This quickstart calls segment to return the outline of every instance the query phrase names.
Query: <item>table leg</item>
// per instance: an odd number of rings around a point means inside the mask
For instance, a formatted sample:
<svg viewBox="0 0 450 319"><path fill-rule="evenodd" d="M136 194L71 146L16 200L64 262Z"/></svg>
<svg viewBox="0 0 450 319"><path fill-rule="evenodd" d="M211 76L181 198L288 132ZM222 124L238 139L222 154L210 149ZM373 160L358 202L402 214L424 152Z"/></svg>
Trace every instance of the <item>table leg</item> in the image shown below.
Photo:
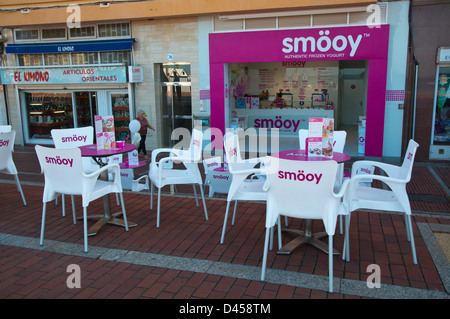
<svg viewBox="0 0 450 319"><path fill-rule="evenodd" d="M282 231L296 235L297 237L292 240L281 248L277 253L280 254L291 254L293 250L300 246L304 244L309 244L321 250L326 253L328 253L328 244L324 243L320 239L327 236L327 232L323 232L312 234L312 224L313 220L308 219L305 223L305 231L294 230L288 229ZM335 249L333 249L333 254L337 255L341 253Z"/></svg>

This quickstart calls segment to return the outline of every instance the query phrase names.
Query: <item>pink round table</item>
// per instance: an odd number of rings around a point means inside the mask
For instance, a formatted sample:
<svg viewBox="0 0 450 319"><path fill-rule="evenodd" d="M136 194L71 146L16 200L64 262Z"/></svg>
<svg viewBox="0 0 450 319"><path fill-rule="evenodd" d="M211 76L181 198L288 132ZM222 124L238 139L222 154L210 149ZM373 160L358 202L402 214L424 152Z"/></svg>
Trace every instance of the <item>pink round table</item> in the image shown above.
<svg viewBox="0 0 450 319"><path fill-rule="evenodd" d="M333 152L333 156L331 157L317 156L307 156L305 150L285 150L287 151L283 151L276 153L275 153L271 156L277 157L283 159L301 161L324 161L333 160L339 163L345 161L350 160L350 156L346 154L337 152Z"/></svg>
<svg viewBox="0 0 450 319"><path fill-rule="evenodd" d="M296 248L304 244L309 244L327 253L328 253L328 245L318 239L328 236L326 232L323 232L312 234L312 224L313 220L307 219L305 222L305 231L303 231L292 229L284 229L283 231L296 235L297 237L292 240L281 248L278 252L278 254L290 254ZM326 161L333 160L339 163L352 159L349 155L343 153L333 152L333 157L315 156L307 156L305 150L287 150L272 154L272 156L282 159L301 161ZM334 249L332 254L339 254L339 252Z"/></svg>
<svg viewBox="0 0 450 319"><path fill-rule="evenodd" d="M124 219L117 218L122 215L123 215L123 211L113 214L111 212L110 197L108 193L107 195L103 196L103 203L104 213L100 215L94 215L88 216L89 219L94 218L99 220L88 230L88 236L92 236L97 234L102 227L107 224L112 224L120 226L125 227ZM107 149L102 149L98 150L96 144L92 144L90 145L80 146L81 153L82 157L91 157L101 166L107 165L101 161L100 158L129 152L135 149L135 145L131 144L125 144L124 147L118 147ZM106 171L100 175L100 178L104 180L108 180L108 172ZM128 221L128 227L133 227L138 225L132 222Z"/></svg>

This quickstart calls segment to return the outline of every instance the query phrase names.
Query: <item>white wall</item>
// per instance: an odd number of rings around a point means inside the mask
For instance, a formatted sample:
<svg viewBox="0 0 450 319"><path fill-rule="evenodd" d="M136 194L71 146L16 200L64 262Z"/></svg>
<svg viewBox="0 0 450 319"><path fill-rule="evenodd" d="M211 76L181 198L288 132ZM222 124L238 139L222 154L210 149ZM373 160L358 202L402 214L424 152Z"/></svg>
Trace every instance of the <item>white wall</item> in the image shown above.
<svg viewBox="0 0 450 319"><path fill-rule="evenodd" d="M386 90L405 90L407 58L408 34L409 25L408 24L408 13L409 1L401 1L397 2L388 2L388 12L387 23L390 24L389 51L387 78L387 83ZM383 151L383 156L394 157L400 157L401 153L403 118L403 109L399 109L399 104L404 104L404 101L386 101L385 108L385 121Z"/></svg>

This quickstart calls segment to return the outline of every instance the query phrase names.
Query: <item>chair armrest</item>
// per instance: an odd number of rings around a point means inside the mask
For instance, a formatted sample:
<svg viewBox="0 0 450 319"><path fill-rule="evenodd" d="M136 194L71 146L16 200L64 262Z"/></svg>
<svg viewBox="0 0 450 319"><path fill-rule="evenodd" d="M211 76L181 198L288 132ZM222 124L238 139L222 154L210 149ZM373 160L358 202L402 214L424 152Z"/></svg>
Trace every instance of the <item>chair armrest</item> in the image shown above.
<svg viewBox="0 0 450 319"><path fill-rule="evenodd" d="M170 148L160 148L152 151L152 163L157 163L156 158L160 153L168 153L177 155L179 154L179 150L174 149Z"/></svg>
<svg viewBox="0 0 450 319"><path fill-rule="evenodd" d="M392 177L396 177L400 167L394 165L381 162L372 161L364 160L360 160L362 161L357 161L353 163L352 167L352 171L351 175L354 176L356 175L356 172L359 168L370 165L375 167L381 169L386 172L387 175ZM368 176L373 176L368 174L363 175L367 177L365 178L371 178ZM379 176L381 175L376 175Z"/></svg>
<svg viewBox="0 0 450 319"><path fill-rule="evenodd" d="M333 196L336 198L342 198L346 192L348 187L349 187L350 181L350 179L345 179L338 193L334 193L333 191Z"/></svg>

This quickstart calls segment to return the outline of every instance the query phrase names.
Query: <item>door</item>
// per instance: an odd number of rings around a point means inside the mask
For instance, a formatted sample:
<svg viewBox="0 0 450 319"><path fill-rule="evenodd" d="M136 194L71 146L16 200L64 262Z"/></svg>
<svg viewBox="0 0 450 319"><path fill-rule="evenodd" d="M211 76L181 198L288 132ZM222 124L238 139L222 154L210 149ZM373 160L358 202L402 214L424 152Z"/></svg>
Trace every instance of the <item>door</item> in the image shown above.
<svg viewBox="0 0 450 319"><path fill-rule="evenodd" d="M364 83L364 79L344 79L343 82L342 101L340 124L345 125L355 125L358 123L359 117L365 115L365 111L363 107L363 103L364 89L363 87Z"/></svg>
<svg viewBox="0 0 450 319"><path fill-rule="evenodd" d="M95 91L93 92L74 92L75 98L76 111L77 121L77 127L94 126L94 115L97 115L97 95Z"/></svg>
<svg viewBox="0 0 450 319"><path fill-rule="evenodd" d="M192 113L191 90L190 82L185 82L183 83L164 83L162 87L162 96L165 97L162 101L163 112L163 130L164 134L163 138L164 146L171 147L175 145L179 140L172 140L171 137L173 131L178 128L185 128L192 132Z"/></svg>

